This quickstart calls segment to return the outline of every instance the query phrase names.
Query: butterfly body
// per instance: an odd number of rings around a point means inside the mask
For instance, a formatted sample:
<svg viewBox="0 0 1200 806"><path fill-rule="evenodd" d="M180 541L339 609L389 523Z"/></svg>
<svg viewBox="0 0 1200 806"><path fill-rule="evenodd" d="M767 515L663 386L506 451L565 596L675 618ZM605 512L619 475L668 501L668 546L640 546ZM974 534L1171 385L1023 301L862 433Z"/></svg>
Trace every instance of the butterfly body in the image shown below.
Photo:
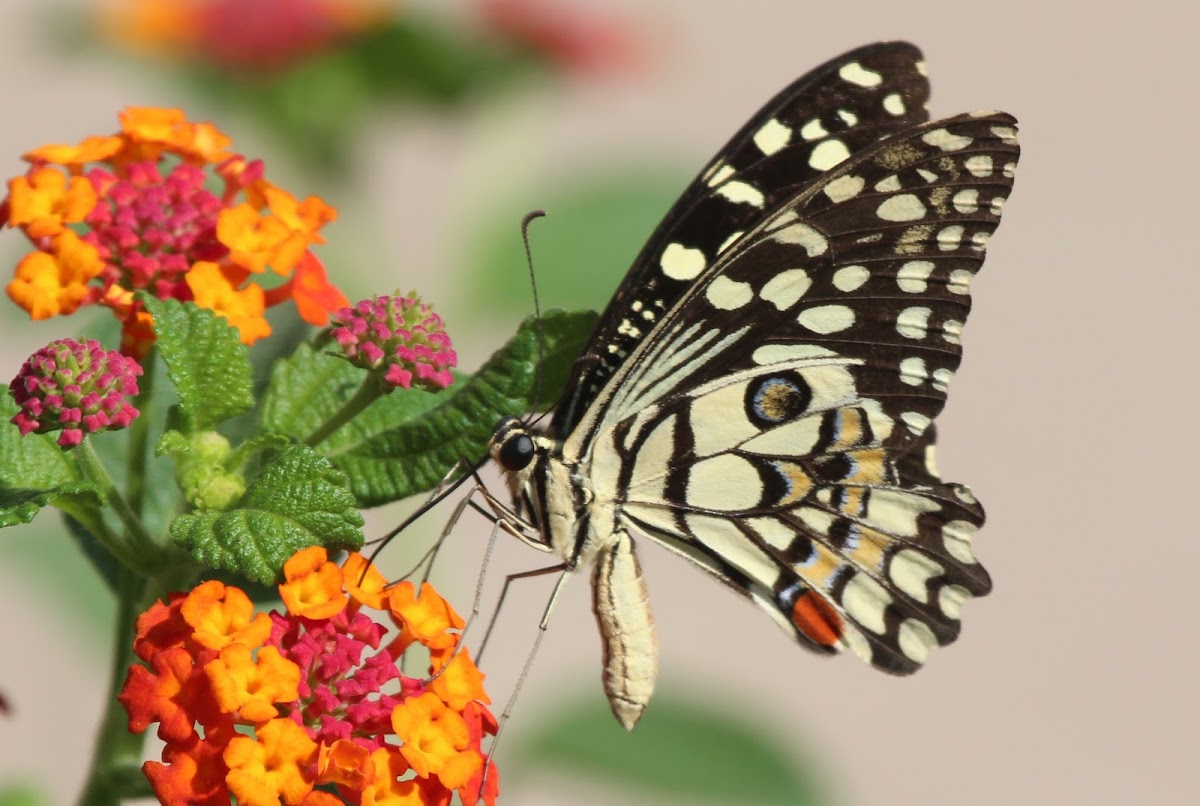
<svg viewBox="0 0 1200 806"><path fill-rule="evenodd" d="M602 681L619 722L631 729L651 697L658 664L653 624L632 535L657 541L753 600L801 644L826 654L847 649L882 670L906 675L920 667L931 649L956 639L962 602L990 590L990 579L971 553L970 540L984 514L967 487L942 482L933 463L933 427L958 361L971 283L1009 191L1016 160L1015 121L1004 113L975 113L927 123L924 104L928 91L919 51L905 43L880 43L841 56L797 81L755 115L693 182L654 233L600 320L545 433L511 419L499 424L490 451L506 474L527 542L560 555L568 571L592 567L594 603L606 658Z"/></svg>

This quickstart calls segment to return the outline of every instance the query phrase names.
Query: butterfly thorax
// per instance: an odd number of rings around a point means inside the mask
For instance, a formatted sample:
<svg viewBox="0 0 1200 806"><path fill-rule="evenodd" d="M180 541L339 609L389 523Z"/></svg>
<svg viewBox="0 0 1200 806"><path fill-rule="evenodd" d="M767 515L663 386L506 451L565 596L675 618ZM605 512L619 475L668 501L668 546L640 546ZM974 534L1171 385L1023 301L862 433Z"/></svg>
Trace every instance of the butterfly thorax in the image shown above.
<svg viewBox="0 0 1200 806"><path fill-rule="evenodd" d="M496 426L489 448L489 455L499 466L509 488L516 512L537 534L537 540L562 558L570 568L589 563L604 541L598 537L593 519L605 512L593 506L594 495L582 467L566 460L563 455L561 442L531 428L516 418L506 418ZM600 534L611 534L611 530L602 530Z"/></svg>

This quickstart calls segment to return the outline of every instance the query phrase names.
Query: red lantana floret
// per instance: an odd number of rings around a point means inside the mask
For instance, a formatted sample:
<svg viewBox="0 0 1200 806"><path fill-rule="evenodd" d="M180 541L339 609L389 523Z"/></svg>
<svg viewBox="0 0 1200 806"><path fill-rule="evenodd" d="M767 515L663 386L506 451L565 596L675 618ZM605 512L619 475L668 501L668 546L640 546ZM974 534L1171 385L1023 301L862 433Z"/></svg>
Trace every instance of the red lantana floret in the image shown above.
<svg viewBox="0 0 1200 806"><path fill-rule="evenodd" d="M154 605L138 619L135 650L150 666L132 666L120 697L129 715L129 730L139 732L156 722L165 745L161 761L148 762L142 767L163 804L230 802L324 806L338 801L315 786L332 785L344 801L361 805L391 803L448 804L456 790L464 803L476 804L483 781L485 758L482 743L497 730L479 672L464 649L456 651L463 621L428 583L418 593L409 582L391 587L360 555L352 554L341 568L330 562L321 547L299 551L285 566L281 592L286 612L257 613L241 590L212 580ZM431 652L430 673L448 666L432 683L403 675L399 663L405 650L416 644ZM496 768L488 762L484 802L493 805L498 795ZM385 642L390 628L373 620L370 610L389 620L397 636Z"/></svg>

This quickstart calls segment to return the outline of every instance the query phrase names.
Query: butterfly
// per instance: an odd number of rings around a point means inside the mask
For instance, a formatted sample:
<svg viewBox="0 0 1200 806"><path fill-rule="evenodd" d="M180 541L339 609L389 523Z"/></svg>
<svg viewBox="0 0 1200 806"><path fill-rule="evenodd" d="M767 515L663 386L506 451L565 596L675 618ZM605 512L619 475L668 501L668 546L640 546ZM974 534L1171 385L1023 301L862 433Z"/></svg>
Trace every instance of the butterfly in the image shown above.
<svg viewBox="0 0 1200 806"><path fill-rule="evenodd" d="M970 289L1011 188L1018 152L1015 119L1002 112L976 112L928 122L928 87L922 53L910 43L890 42L865 46L829 61L791 84L754 115L683 192L634 262L594 330L546 427L509 417L499 423L488 446L514 497L506 525L526 542L560 557L567 572L591 568L594 605L604 651L603 683L615 717L631 730L650 701L657 673L657 644L633 535L660 543L755 602L804 647L826 655L847 650L885 672L907 675L921 667L930 651L958 637L962 604L991 590L990 577L972 554L971 536L984 522L983 509L966 486L941 481L934 463L935 420L959 362Z"/></svg>

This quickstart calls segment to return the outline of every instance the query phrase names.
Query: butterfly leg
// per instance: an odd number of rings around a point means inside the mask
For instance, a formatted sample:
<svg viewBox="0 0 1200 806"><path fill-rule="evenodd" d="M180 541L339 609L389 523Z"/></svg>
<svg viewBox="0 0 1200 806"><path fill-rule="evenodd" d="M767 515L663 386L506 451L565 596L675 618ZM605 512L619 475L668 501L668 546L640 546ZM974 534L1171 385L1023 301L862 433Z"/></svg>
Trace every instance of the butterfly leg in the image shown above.
<svg viewBox="0 0 1200 806"><path fill-rule="evenodd" d="M485 760L484 777L479 790L481 795L487 778L488 761L495 755L500 736L526 680L546 631L553 608L566 582L573 575L565 563L511 575L506 578L504 589L506 592L510 582L519 579L544 575L556 572L561 572L545 608L535 639L519 677L501 715L497 721L497 730Z"/></svg>

